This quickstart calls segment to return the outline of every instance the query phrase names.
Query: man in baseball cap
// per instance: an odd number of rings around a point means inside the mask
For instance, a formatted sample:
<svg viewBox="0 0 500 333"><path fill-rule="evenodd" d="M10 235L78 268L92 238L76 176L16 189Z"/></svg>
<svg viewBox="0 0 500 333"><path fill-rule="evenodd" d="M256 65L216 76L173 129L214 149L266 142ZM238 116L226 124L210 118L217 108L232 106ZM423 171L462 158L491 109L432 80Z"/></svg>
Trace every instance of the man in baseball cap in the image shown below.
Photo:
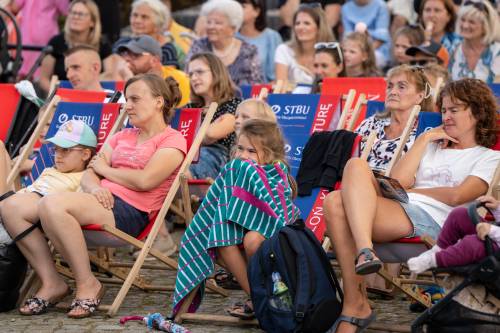
<svg viewBox="0 0 500 333"><path fill-rule="evenodd" d="M170 76L177 81L182 94L182 98L178 106L184 105L189 101L190 93L190 89L189 80L186 74L172 66L163 66L161 60L162 54L160 45L155 39L148 35L141 35L134 37L127 43L118 47L118 52L125 62L119 65L118 74L125 81L138 74L151 73L164 78Z"/></svg>
<svg viewBox="0 0 500 333"><path fill-rule="evenodd" d="M420 65L422 66L428 63L437 63L445 68L447 68L449 60L449 56L448 52L445 47L438 43L434 42L428 42L417 46L413 46L407 49L405 54L414 58L410 62L410 64L415 65Z"/></svg>

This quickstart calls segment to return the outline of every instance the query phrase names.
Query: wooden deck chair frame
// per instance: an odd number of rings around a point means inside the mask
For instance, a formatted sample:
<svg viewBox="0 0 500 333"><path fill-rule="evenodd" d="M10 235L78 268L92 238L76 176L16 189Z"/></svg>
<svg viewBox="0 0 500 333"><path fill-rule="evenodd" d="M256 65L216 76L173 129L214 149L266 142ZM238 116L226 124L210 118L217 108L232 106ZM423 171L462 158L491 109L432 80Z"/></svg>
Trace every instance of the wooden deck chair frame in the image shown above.
<svg viewBox="0 0 500 333"><path fill-rule="evenodd" d="M173 269L177 269L177 261L165 256L160 252L151 248L153 243L157 236L166 214L180 186L180 179L182 174L185 173L196 154L212 118L217 108L217 103L212 103L209 108L202 124L189 150L184 159L164 201L161 208L154 221L145 242L140 241L133 237L113 227L106 225L100 225L99 230L109 233L125 243L132 245L140 251L138 256L130 270L123 271L122 275L117 277L124 280L121 288L111 305L100 305L99 310L107 310L109 316L115 315L119 309L129 290L136 280L142 267L143 267L145 258L149 254L153 256ZM207 288L224 296L227 296L227 292L223 289L215 285L207 284ZM96 230L95 225L91 228Z"/></svg>

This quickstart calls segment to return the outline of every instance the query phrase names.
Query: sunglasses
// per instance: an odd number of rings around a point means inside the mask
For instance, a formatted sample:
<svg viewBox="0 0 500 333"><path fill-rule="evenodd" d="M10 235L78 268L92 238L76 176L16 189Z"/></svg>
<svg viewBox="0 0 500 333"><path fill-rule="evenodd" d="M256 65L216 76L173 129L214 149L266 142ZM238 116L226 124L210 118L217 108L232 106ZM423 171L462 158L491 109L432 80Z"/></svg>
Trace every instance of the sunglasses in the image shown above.
<svg viewBox="0 0 500 333"><path fill-rule="evenodd" d="M416 66L415 68L422 68L417 66L424 66L430 63L436 62L430 59L420 59L418 60L410 60L409 64L412 66Z"/></svg>
<svg viewBox="0 0 500 333"><path fill-rule="evenodd" d="M341 45L337 42L319 42L314 45L314 49L317 50L329 49L336 50L339 56L341 64L342 62L343 64L343 55L340 46Z"/></svg>
<svg viewBox="0 0 500 333"><path fill-rule="evenodd" d="M308 8L322 8L322 6L320 2L313 2L309 3L304 3L300 4L299 9Z"/></svg>
<svg viewBox="0 0 500 333"><path fill-rule="evenodd" d="M463 4L463 6L472 6L482 12L486 14L488 14L488 10L486 6L483 2L467 1L466 0Z"/></svg>

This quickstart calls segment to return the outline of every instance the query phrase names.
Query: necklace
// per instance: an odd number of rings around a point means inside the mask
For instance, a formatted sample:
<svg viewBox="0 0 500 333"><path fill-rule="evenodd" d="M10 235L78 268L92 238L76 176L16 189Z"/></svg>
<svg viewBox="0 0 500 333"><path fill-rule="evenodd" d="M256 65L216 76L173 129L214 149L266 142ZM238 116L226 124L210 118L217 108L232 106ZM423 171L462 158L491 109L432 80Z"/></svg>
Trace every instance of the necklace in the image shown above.
<svg viewBox="0 0 500 333"><path fill-rule="evenodd" d="M214 48L214 53L220 58L225 58L229 55L233 48L235 41L235 39L233 38L231 38L231 42L229 46L225 48L223 52L221 53Z"/></svg>

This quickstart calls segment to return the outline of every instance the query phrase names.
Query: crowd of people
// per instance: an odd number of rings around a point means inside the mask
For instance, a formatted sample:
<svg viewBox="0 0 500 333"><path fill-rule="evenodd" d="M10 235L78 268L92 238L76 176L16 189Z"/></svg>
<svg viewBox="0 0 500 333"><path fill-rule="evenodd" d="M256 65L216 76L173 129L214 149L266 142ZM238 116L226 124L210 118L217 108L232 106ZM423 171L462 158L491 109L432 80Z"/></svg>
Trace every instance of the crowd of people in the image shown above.
<svg viewBox="0 0 500 333"><path fill-rule="evenodd" d="M367 299L364 276L378 271L383 266L372 245L425 234L439 241L435 247L407 263L413 272L477 261L485 256L461 206L478 198L497 210L500 202L490 196L484 197L500 161L500 153L491 149L497 141L499 104L488 85L500 81L500 1L423 0L419 1L373 0L279 1L282 28L277 32L267 25L267 0L210 0L203 3L193 31L174 21L169 0L134 0L131 8L128 33L113 41L102 33L102 17L94 0L12 0L5 3L10 12L22 14L23 23L35 16L46 17L51 29L22 29L23 39L52 46L52 51L44 57L33 81L41 95L51 92L51 77L69 81L75 90L104 91L102 80L125 81L123 107L133 128L122 129L96 154L96 140L91 129L81 122L69 121L52 138L40 138L55 145L55 166L45 171L29 188L7 195L0 203L2 221L12 238L40 220L42 226L17 243L41 281L41 288L18 309L24 315L40 314L72 292L57 272L46 241L47 237L72 269L76 283L76 296L68 316L75 318L87 317L97 308L106 288L92 274L81 226L98 222L114 226L135 238L149 222L149 216L159 210L186 152L186 140L169 125L175 107L203 108L204 113L214 101L218 106L200 147L199 162L190 166L188 178L214 180L182 238L173 307L177 308L184 298L214 272L216 258L222 259L226 267L225 275L250 295L246 264L262 243L301 215L293 203L298 189L286 162L285 140L273 110L266 102L256 99L243 100L240 86L282 81L288 94L303 85L312 93L321 93L323 79L341 77L363 78L386 77L385 110L363 120L354 132L365 138L375 131L375 142L366 160L352 157L344 167L341 189L330 193L324 201L327 230L340 265L345 297L342 312L331 332L352 332L365 328L376 318ZM441 113L443 125L418 135L415 125L403 145L403 156L389 173L409 193L407 203L383 197L373 173L387 170L415 106L424 111ZM0 148L0 194L10 191L5 181L13 163L2 144ZM153 246L170 256L177 248L165 227ZM252 318L252 301L246 300L227 310L238 318ZM498 241L498 229L482 223L477 232L482 240L487 235ZM33 55L27 55L18 79L25 76ZM63 31L57 34L57 15L66 15ZM475 253L464 259L459 253ZM70 134L76 127L78 136Z"/></svg>

